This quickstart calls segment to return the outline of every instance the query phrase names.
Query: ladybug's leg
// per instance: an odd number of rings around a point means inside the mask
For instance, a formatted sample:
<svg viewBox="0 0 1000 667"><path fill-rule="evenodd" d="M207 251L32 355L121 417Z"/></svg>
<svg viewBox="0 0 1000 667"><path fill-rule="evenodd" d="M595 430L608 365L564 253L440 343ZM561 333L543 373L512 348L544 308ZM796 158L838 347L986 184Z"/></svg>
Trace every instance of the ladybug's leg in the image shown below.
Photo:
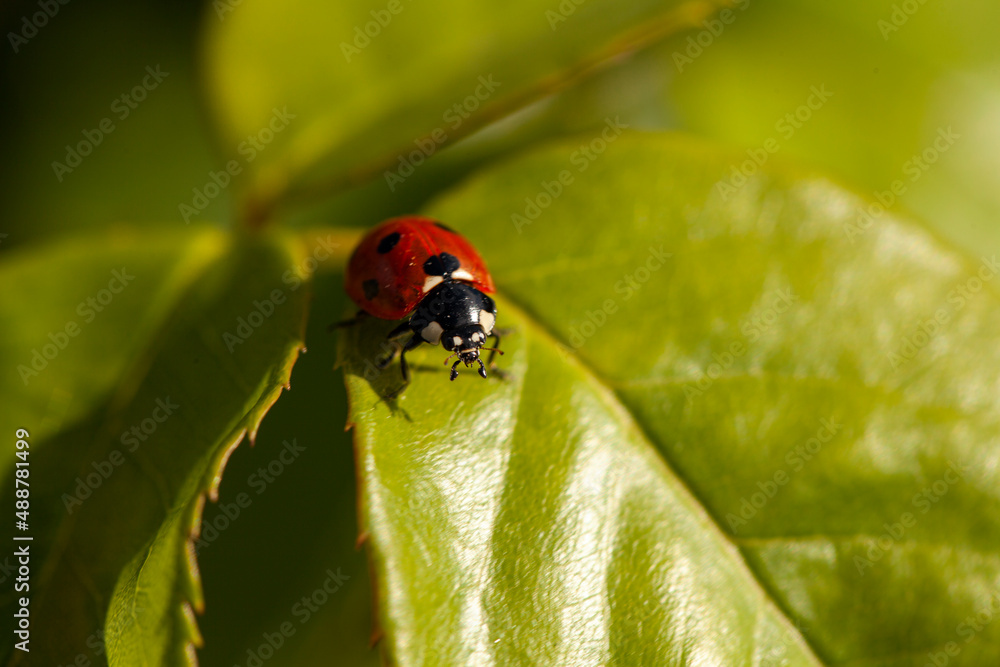
<svg viewBox="0 0 1000 667"><path fill-rule="evenodd" d="M395 340L412 330L408 327L408 322L404 322L386 335L386 343L383 347L387 344L391 347L386 356L376 359L376 367L382 370L390 364L399 350L401 345Z"/></svg>
<svg viewBox="0 0 1000 667"><path fill-rule="evenodd" d="M490 349L491 353L487 362L490 369L501 379L506 379L509 375L497 366L494 361L497 352L502 355L503 351L498 348L502 337L513 333L515 329L495 329L490 334L489 339L493 339L494 343Z"/></svg>
<svg viewBox="0 0 1000 667"><path fill-rule="evenodd" d="M404 382L404 388L409 382L409 372L407 363L405 359L405 353L410 350L414 349L424 342L420 336L414 334L412 338L403 346L400 353L401 369Z"/></svg>
<svg viewBox="0 0 1000 667"><path fill-rule="evenodd" d="M488 364L492 369L494 366L494 361L497 351L498 353L501 339L500 331L495 328L491 334L490 333L489 339L493 339L494 342L491 347L493 348L488 359ZM503 333L508 333L505 329Z"/></svg>
<svg viewBox="0 0 1000 667"><path fill-rule="evenodd" d="M396 339L411 330L409 325L409 321L402 323L387 334L386 338L390 340Z"/></svg>
<svg viewBox="0 0 1000 667"><path fill-rule="evenodd" d="M331 332L337 329L344 328L357 325L369 317L369 314L363 310L358 310L355 316L352 318L333 323L327 326L327 330Z"/></svg>

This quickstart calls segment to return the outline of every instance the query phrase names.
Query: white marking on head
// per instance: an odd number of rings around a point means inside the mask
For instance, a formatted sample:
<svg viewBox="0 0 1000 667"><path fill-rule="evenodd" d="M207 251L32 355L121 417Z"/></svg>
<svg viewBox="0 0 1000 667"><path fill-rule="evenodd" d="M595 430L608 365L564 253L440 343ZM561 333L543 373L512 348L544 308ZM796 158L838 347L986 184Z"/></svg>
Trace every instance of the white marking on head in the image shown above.
<svg viewBox="0 0 1000 667"><path fill-rule="evenodd" d="M451 273L451 278L454 280L461 280L466 281L473 282L474 280L473 276L465 269L460 268Z"/></svg>
<svg viewBox="0 0 1000 667"><path fill-rule="evenodd" d="M495 322L495 316L490 311L481 310L479 313L479 324L487 335L492 332Z"/></svg>
<svg viewBox="0 0 1000 667"><path fill-rule="evenodd" d="M427 342L435 345L439 343L443 330L442 326L438 322L434 321L427 325L421 332L421 337Z"/></svg>
<svg viewBox="0 0 1000 667"><path fill-rule="evenodd" d="M423 286L423 292L426 293L428 292L438 285L444 280L442 276L427 276L427 277Z"/></svg>
<svg viewBox="0 0 1000 667"><path fill-rule="evenodd" d="M479 332L474 332L471 336L471 340L474 342L478 342L482 340L483 339L483 335Z"/></svg>
<svg viewBox="0 0 1000 667"><path fill-rule="evenodd" d="M453 339L453 347L456 347L462 343L462 339L458 336L454 336Z"/></svg>

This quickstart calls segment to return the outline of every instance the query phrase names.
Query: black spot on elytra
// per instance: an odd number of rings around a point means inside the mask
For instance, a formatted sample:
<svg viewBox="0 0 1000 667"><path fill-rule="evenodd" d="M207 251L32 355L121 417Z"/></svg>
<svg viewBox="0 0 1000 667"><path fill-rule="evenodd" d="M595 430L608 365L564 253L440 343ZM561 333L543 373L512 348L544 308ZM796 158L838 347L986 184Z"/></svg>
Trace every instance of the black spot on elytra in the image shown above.
<svg viewBox="0 0 1000 667"><path fill-rule="evenodd" d="M362 285L365 296L368 300L372 300L379 294L379 286L377 280L373 279L363 281Z"/></svg>
<svg viewBox="0 0 1000 667"><path fill-rule="evenodd" d="M391 251L393 247L397 244L401 237L399 232L393 232L381 239L377 247L377 253L381 254L385 254Z"/></svg>
<svg viewBox="0 0 1000 667"><path fill-rule="evenodd" d="M451 228L440 222L435 222L434 225L441 229L451 233L453 233L457 234L457 232Z"/></svg>
<svg viewBox="0 0 1000 667"><path fill-rule="evenodd" d="M428 258L423 265L423 269L425 274L433 276L444 276L456 270L460 267L460 262L456 257L446 252L443 252L438 255L434 255Z"/></svg>

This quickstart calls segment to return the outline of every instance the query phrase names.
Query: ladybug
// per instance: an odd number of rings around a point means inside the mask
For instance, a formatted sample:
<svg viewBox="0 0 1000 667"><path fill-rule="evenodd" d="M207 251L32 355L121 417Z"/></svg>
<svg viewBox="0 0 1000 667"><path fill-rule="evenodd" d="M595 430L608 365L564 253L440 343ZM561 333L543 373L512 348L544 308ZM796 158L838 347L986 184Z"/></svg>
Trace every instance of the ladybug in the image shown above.
<svg viewBox="0 0 1000 667"><path fill-rule="evenodd" d="M497 310L494 300L487 295L495 292L494 282L484 262L475 249L463 236L436 220L417 216L406 216L387 220L371 230L363 237L350 258L345 277L346 292L360 309L357 317L341 324L353 324L367 316L388 320L408 319L390 332L386 339L395 345L392 353L378 362L380 368L386 367L399 351L404 386L410 381L405 353L424 343L439 344L452 353L445 361L458 357L451 368L450 380L454 381L458 374L457 366L463 362L467 368L477 362L479 375L486 379L487 373L480 355L481 350L491 350L490 365L498 348L500 337L494 327ZM484 347L489 337L495 341L494 347ZM404 344L397 342L408 333L412 334Z"/></svg>

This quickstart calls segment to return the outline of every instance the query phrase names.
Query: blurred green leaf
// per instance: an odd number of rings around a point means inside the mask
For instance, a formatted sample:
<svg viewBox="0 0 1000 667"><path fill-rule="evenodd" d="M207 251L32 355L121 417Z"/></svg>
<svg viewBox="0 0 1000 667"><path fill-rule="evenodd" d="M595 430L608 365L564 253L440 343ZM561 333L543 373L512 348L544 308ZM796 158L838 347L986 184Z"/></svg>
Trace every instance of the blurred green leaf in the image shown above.
<svg viewBox="0 0 1000 667"><path fill-rule="evenodd" d="M370 179L383 180L384 192L391 192L443 145L568 84L608 59L624 54L709 14L717 4L706 0L632 3L627 7L605 0L593 0L581 5L540 0L525 0L494 7L392 0L380 6L299 0L293 3L262 2L236 6L220 3L206 17L207 80L225 144L232 154L253 155L251 182L253 215L263 215L280 197L342 189Z"/></svg>
<svg viewBox="0 0 1000 667"><path fill-rule="evenodd" d="M547 148L492 169L429 208L428 213L462 228L486 255L501 291L499 325L515 327L500 364L510 377L483 382L469 373L449 384L438 347L411 355L419 372L396 404L378 398L398 382L396 365L381 375L368 364L379 352L377 324L345 338L344 353L361 470L363 529L368 532L386 653L393 664L665 664L817 664L811 650L826 664L914 666L941 652L955 665L993 664L999 658L1000 626L980 624L974 632L965 620L1000 600L998 467L997 316L996 259L965 257L910 221L888 214L866 229L854 230L856 208L870 203L815 173L769 164L732 193L719 188L744 156L675 136L605 134Z"/></svg>
<svg viewBox="0 0 1000 667"><path fill-rule="evenodd" d="M942 4L896 1L824 3L784 0L772 3L744 2L729 25L704 25L672 38L657 48L663 68L673 72L676 81L666 103L676 108L683 129L757 150L769 139L777 142L779 153L829 170L849 182L863 186L868 197L880 194L896 212L912 211L931 223L941 234L974 253L985 247L1000 251L1000 181L1000 136L995 119L1000 111L1000 79L996 74L1000 56L993 29L1000 9L995 3L965 0ZM823 86L831 94L818 104L812 89ZM942 130L956 137L948 145L937 141Z"/></svg>
<svg viewBox="0 0 1000 667"><path fill-rule="evenodd" d="M521 1L501 8L410 4L189 2L136 5L117 1L85 12L64 6L26 46L0 55L0 79L11 100L2 108L0 357L6 359L0 427L32 431L33 657L3 646L12 663L79 664L115 665L191 663L204 599L202 664L248 664L250 652L269 665L372 664L370 617L384 657L399 663L569 663L848 664L854 667L997 664L999 606L994 249L1000 247L996 3L738 1L720 15L721 0ZM358 423L361 479L354 485L344 389L329 374L334 351L323 328L347 311L338 276L321 276L308 338L312 349L291 375L296 391L268 415L255 448L234 448L287 384L305 320L305 280L332 234L337 264L352 241L344 232L245 239L203 228L137 230L151 221L229 220L232 199L251 224L274 212L282 224L362 227L421 207L474 170L504 161L429 209L468 233L487 256L502 288L501 323L517 329L504 343L507 380L446 382L440 348L417 351L415 385L394 404L378 398L399 380L370 366L385 328L374 322L348 336L352 419ZM730 154L674 137L616 139L606 152L592 148L606 118L641 129L675 127L743 148ZM290 300L230 355L221 336L255 308L259 290L283 289ZM814 173L778 165L790 157L815 165L877 197L889 214ZM106 119L115 124L69 174L52 170ZM372 546L375 600L355 542L354 493ZM125 116L118 100L143 82L147 66L170 73ZM259 470L280 461L289 440L306 448L259 496ZM925 218L940 235L985 258L969 259L898 214L905 206ZM581 130L591 136L510 160L521 149ZM300 602L316 595L335 571L339 588L306 618ZM11 27L40 6L32 0L0 9ZM268 659L262 647L285 622L295 630ZM151 417L158 401L182 406L161 425ZM157 429L132 452L125 443L145 424ZM10 580L12 561L0 559L0 580ZM221 138L201 122L207 105ZM9 508L15 490L5 481L0 496ZM232 522L233 503L253 499Z"/></svg>
<svg viewBox="0 0 1000 667"><path fill-rule="evenodd" d="M664 130L674 126L669 109L664 106L663 98L673 78L662 71L660 60L654 49L633 54L562 91L546 97L477 131L468 137L444 147L410 177L389 192L384 179L377 179L305 206L298 206L281 216L281 224L298 227L325 225L332 219L350 226L369 227L390 217L406 215L420 209L440 193L454 186L478 169L544 142L600 129L609 117L620 117L623 121L648 130Z"/></svg>
<svg viewBox="0 0 1000 667"><path fill-rule="evenodd" d="M192 203L195 188L202 190L213 172L226 162L213 154L213 139L206 124L195 74L194 29L201 3L193 1L137 3L115 0L77 11L72 6L62 9L30 41L16 52L9 48L0 53L0 85L5 91L5 104L0 105L0 145L4 146L0 175L5 191L0 200L1 233L10 235L0 243L0 252L42 237L56 240L80 231L172 222L179 226L185 223L178 206ZM223 189L190 221L229 220L229 190ZM146 66L166 74L155 87L134 92L147 78ZM11 7L18 19L39 12L38 2L23 2ZM67 165L68 147L81 158L76 166ZM72 169L55 173L54 162ZM113 127L110 133L98 132L102 124ZM18 20L13 32L23 29Z"/></svg>
<svg viewBox="0 0 1000 667"><path fill-rule="evenodd" d="M285 237L239 238L201 228L195 233L132 233L110 242L72 240L17 253L0 267L3 283L26 287L0 294L0 311L8 325L2 328L0 348L11 369L18 362L30 363L33 349L52 345L53 359L15 395L27 395L4 419L6 433L19 426L31 432L31 469L32 601L32 664L70 664L83 654L88 660L100 655L102 637L111 665L181 664L199 639L193 614L203 603L191 538L197 535L204 496L216 490L226 458L247 433L253 436L263 416L284 388L301 345L306 306L302 246ZM4 502L13 507L13 451L4 455ZM102 306L91 321L74 304L92 299ZM69 321L77 324L77 334L59 338ZM29 655L13 650L11 664L19 664ZM109 284L112 272L135 277Z"/></svg>
<svg viewBox="0 0 1000 667"><path fill-rule="evenodd" d="M340 318L347 300L340 275L315 275L306 338L309 350L295 362L289 389L268 413L252 448L239 447L228 461L216 503L206 505L200 538L194 544L204 584L205 612L198 620L205 644L198 652L201 665L247 665L251 655L267 656L269 646L280 645L265 663L268 667L327 664L334 655L340 665L379 665L379 653L371 644L372 619L370 585L364 552L357 545L355 468L350 433L345 431L347 407L345 387L332 372L336 350L326 325ZM316 594L327 578L327 569L340 576L340 588L333 593ZM285 443L303 448L293 458ZM315 596L314 612L301 599Z"/></svg>
<svg viewBox="0 0 1000 667"><path fill-rule="evenodd" d="M100 409L169 317L179 297L225 250L224 236L201 229L195 234L177 230L161 230L148 234L124 229L98 237L76 237L30 249L12 251L1 266L5 284L19 287L0 291L0 352L12 371L0 377L0 387L10 410L2 416L2 427L8 431L20 424L30 424L33 436L45 440Z"/></svg>

